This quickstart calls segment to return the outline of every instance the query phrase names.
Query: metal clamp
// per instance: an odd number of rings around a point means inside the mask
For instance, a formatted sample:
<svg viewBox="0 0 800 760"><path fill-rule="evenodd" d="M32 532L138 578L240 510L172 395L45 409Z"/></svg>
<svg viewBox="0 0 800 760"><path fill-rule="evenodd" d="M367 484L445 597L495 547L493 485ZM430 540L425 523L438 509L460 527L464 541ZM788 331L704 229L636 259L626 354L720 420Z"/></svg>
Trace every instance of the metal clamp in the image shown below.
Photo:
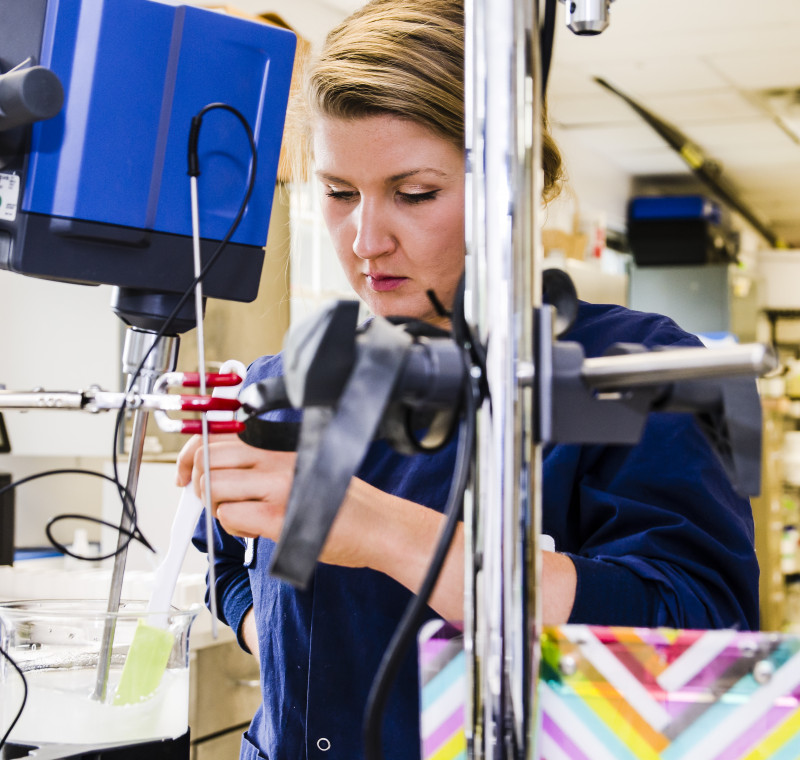
<svg viewBox="0 0 800 760"><path fill-rule="evenodd" d="M178 387L189 388L200 387L200 372L169 372L161 375L155 384L153 396L161 396L161 402L155 407L154 418L159 428L165 432L192 434L200 434L202 430L202 420L198 419L191 420L171 418L167 413L171 411L208 412L236 412L242 407L238 399L204 395L169 395L168 389ZM234 373L205 373L205 387L230 387L239 385L243 379ZM238 433L244 430L244 423L236 419L226 420L213 419L207 422L209 433Z"/></svg>
<svg viewBox="0 0 800 760"><path fill-rule="evenodd" d="M166 432L189 434L200 434L202 429L202 420L173 419L168 412L229 413L233 416L242 407L238 399L196 394L185 395L170 394L169 390L176 387L191 388L200 387L200 372L168 372L159 376L153 387L153 393L139 393L134 390L126 393L106 391L94 385L86 390L68 391L50 391L39 389L23 392L0 390L0 409L25 410L59 409L96 413L124 408L128 409L152 411L159 428ZM210 388L238 386L243 379L235 373L206 373L206 386ZM208 423L210 433L240 433L244 428L244 423L237 420L210 419Z"/></svg>

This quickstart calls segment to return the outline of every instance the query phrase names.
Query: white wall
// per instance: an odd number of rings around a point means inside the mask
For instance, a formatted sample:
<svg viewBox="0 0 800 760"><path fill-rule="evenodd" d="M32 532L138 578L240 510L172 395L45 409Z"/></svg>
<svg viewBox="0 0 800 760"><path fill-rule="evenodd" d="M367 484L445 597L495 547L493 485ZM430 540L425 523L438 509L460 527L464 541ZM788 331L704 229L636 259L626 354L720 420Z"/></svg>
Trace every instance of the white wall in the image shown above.
<svg viewBox="0 0 800 760"><path fill-rule="evenodd" d="M11 390L31 390L37 387L53 390L85 389L95 383L107 390L119 390L121 378L120 339L121 322L110 308L110 288L73 285L32 278L0 270L0 384ZM110 453L114 422L112 414L90 415L83 412L54 411L8 412L5 417L14 453L18 455L105 455Z"/></svg>
<svg viewBox="0 0 800 760"><path fill-rule="evenodd" d="M626 224L626 206L631 193L631 176L626 172L589 148L581 139L579 131L553 127L552 133L561 152L566 172L568 185L565 200L573 194L577 202L577 210L581 219L587 226L600 214L604 214L607 227L624 231ZM552 108L551 118L554 122L558 115Z"/></svg>
<svg viewBox="0 0 800 760"><path fill-rule="evenodd" d="M122 324L110 308L110 288L79 286L31 278L6 271L0 271L0 384L13 391L30 391L38 387L50 390L80 390L95 384L107 390L119 390L121 381L120 337ZM45 470L83 467L96 470L100 459L112 455L114 413L94 415L78 411L47 410L26 412L8 411L3 414L12 447L11 455L0 455L0 471L12 473L14 481ZM51 516L65 512L80 512L100 516L101 482L99 478L71 475L43 478L19 487L15 492L17 523L15 533L17 546L46 545L44 526Z"/></svg>

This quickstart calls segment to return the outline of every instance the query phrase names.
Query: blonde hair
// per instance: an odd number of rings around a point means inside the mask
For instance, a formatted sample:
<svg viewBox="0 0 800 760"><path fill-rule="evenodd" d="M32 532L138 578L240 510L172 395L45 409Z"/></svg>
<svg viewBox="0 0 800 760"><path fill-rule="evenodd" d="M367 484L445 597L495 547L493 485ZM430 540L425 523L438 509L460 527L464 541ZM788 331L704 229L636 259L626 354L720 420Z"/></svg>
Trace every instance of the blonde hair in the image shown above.
<svg viewBox="0 0 800 760"><path fill-rule="evenodd" d="M460 149L464 148L464 28L463 0L371 0L329 33L320 54L306 66L302 98L297 98L290 109L290 128L298 134L303 155L309 156L313 119L318 116L349 119L382 114L391 114L423 125ZM561 159L544 117L543 164L545 176L545 199L555 197L561 175Z"/></svg>

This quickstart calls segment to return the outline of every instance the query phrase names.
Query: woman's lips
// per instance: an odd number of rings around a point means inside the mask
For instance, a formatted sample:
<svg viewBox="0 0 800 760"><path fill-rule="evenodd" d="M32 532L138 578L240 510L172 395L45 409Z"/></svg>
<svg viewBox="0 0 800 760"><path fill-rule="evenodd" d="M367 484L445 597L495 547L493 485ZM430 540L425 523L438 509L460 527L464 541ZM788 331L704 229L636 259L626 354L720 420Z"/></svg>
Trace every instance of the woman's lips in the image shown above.
<svg viewBox="0 0 800 760"><path fill-rule="evenodd" d="M367 275L367 283L372 290L378 292L387 292L392 291L398 288L406 281L407 277L400 277L375 274L377 275Z"/></svg>

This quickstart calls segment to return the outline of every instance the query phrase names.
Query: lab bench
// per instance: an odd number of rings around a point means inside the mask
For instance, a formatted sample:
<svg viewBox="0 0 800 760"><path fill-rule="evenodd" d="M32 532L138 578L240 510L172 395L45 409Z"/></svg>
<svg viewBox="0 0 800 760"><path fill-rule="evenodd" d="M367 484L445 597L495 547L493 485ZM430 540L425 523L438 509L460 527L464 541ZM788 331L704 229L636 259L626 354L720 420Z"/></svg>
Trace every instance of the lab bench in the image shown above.
<svg viewBox="0 0 800 760"><path fill-rule="evenodd" d="M221 626L217 640L207 631L192 636L190 651L190 676L189 721L191 737L191 760L227 760L238 757L242 735L261 701L258 664L255 658L242 650L229 628Z"/></svg>
<svg viewBox="0 0 800 760"><path fill-rule="evenodd" d="M261 701L258 661L240 648L233 631L219 623L216 639L213 635L210 612L203 607L192 626L190 637L189 695L188 718L191 742L191 760L228 760L239 756L241 737ZM63 556L19 561L13 566L0 567L0 600L31 598L70 598L78 587L86 598L104 598L110 578L108 569L66 568ZM180 609L201 605L205 587L204 576L193 574L181 574L172 602ZM124 598L148 598L152 587L153 572L131 571L126 574L123 590Z"/></svg>

